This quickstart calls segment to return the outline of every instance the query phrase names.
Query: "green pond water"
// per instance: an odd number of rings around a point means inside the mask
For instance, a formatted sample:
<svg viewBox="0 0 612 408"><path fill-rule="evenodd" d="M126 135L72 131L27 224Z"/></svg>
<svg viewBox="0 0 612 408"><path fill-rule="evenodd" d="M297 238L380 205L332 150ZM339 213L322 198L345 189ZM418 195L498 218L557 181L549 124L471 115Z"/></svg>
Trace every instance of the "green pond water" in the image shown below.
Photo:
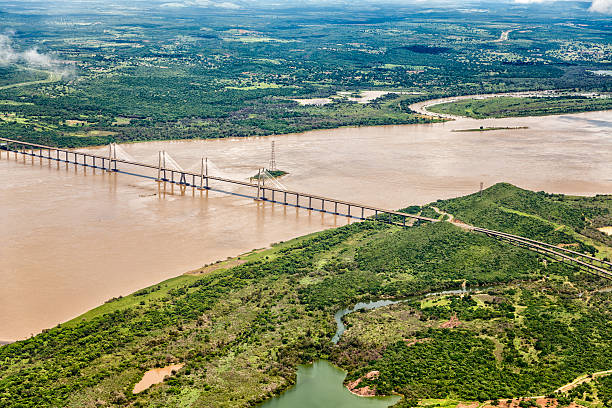
<svg viewBox="0 0 612 408"><path fill-rule="evenodd" d="M343 381L346 375L344 371L323 360L319 360L311 364L299 366L297 374L297 383L282 394L262 404L259 408L386 408L400 401L400 396L378 397L362 397L354 395L343 386Z"/></svg>

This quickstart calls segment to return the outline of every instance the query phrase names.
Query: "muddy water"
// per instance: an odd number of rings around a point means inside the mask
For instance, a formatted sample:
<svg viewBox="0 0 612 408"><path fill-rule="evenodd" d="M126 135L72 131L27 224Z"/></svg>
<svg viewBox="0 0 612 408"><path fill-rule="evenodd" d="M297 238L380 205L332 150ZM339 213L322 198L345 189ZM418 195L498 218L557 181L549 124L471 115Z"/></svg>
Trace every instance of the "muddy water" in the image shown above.
<svg viewBox="0 0 612 408"><path fill-rule="evenodd" d="M145 372L142 378L139 382L135 384L133 391L134 394L139 393L147 389L153 385L163 382L164 379L172 375L184 366L184 363L170 365L162 368L155 368Z"/></svg>
<svg viewBox="0 0 612 408"><path fill-rule="evenodd" d="M112 297L125 294L212 261L346 222L343 218L254 201L248 198L214 192L202 195L168 187L165 195L153 181L117 174L110 175L39 160L7 159L5 152L0 160L0 281L0 340L22 338L75 316ZM336 129L275 137L278 168L289 172L281 181L290 188L394 209L477 191L481 181L488 185L504 180L529 189L576 194L612 193L612 111L538 118L497 119L480 121L464 119L440 124ZM181 166L197 168L200 156L205 155L211 159L211 173L243 179L255 174L258 167L268 164L270 138L200 141L143 143L123 146L126 152L138 160L156 163L158 150L166 150ZM451 132L483 126L526 126L530 129L483 132Z"/></svg>

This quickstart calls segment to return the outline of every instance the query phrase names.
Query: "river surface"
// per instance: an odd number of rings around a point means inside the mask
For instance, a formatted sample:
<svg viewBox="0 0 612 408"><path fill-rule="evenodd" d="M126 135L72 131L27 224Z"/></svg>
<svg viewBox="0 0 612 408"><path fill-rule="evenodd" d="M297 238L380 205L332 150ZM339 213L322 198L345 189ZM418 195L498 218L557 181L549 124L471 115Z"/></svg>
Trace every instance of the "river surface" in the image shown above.
<svg viewBox="0 0 612 408"><path fill-rule="evenodd" d="M169 186L165 190L155 182L122 174L112 174L29 158L16 160L2 151L0 162L0 224L0 341L23 338L71 318L116 296L123 295L211 262L322 229L347 223L345 218L215 192L201 193ZM316 131L275 137L277 167L290 173L280 181L291 189L394 209L475 192L481 181L487 186L504 180L529 189L572 194L612 193L612 111L544 117L479 120L463 119L439 124L350 128ZM210 158L210 174L246 180L269 161L271 138L239 138L218 140L157 142L123 145L123 151L138 160L156 164L159 150L165 150L184 168L198 169L202 155ZM477 132L452 132L479 127L529 127L524 129ZM103 154L106 149L89 149Z"/></svg>
<svg viewBox="0 0 612 408"><path fill-rule="evenodd" d="M400 396L378 397L361 397L353 394L342 384L347 373L322 359L311 364L298 366L296 385L290 388L279 396L275 397L260 405L261 408L339 408L386 408L400 401Z"/></svg>

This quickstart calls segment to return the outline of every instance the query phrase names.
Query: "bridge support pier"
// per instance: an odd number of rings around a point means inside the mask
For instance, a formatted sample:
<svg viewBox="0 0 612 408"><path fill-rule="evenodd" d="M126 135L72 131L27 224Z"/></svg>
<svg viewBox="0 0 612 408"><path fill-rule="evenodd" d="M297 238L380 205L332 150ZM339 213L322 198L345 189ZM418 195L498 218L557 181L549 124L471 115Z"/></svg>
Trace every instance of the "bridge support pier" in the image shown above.
<svg viewBox="0 0 612 408"><path fill-rule="evenodd" d="M257 195L255 199L257 201L261 200L260 199L261 189L261 180L262 174L261 169L258 169L257 184Z"/></svg>

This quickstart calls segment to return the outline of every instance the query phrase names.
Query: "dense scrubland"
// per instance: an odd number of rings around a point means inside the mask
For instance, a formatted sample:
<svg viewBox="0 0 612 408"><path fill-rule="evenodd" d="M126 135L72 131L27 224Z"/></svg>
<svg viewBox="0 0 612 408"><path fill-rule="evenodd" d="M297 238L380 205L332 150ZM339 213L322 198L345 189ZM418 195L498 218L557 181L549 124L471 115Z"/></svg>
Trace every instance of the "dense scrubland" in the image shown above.
<svg viewBox="0 0 612 408"><path fill-rule="evenodd" d="M612 292L603 290L611 283L564 264L542 259L540 255L462 229L446 222L423 224L404 229L368 221L321 232L244 255L224 268L181 276L118 299L114 299L80 317L28 339L0 348L0 405L10 407L39 406L81 407L86 406L247 407L266 399L294 383L297 364L324 358L348 370L347 381L359 378L371 371L380 371L380 376L360 382L382 394L397 393L405 397L397 406L413 406L418 400L434 398L451 407L459 401L482 401L551 394L563 404L576 401L595 407L610 399L609 379L601 377L563 395L553 391L580 375L612 369ZM469 196L433 203L466 219L507 228L499 219L501 208L515 208L523 214L511 223L520 229L536 220L561 226L569 232L563 239L584 242L583 250L606 245L599 235L587 240L583 233L596 223L612 223L612 197L571 197L530 192L502 183L484 191L482 196ZM337 345L332 344L335 310L359 301L383 298L406 298L401 304L346 316L347 330ZM175 376L135 396L131 391L146 370L178 362L186 364ZM465 295L424 295L433 291L464 286L481 290ZM542 231L537 238L556 238ZM466 201L477 208L470 214ZM426 212L428 207L411 211Z"/></svg>
<svg viewBox="0 0 612 408"><path fill-rule="evenodd" d="M84 11L59 17L48 16L36 9L20 13L18 8L1 15L4 28L15 32L10 41L15 53L35 48L52 58L52 64L36 71L19 60L0 70L0 136L64 146L78 146L159 139L204 138L265 135L344 126L423 123L436 120L413 113L409 107L414 102L445 96L531 90L569 89L573 91L610 92L612 77L593 73L610 69L612 48L608 19L570 7L554 12L540 8L535 14L520 7L492 9L487 13L441 9L432 14L427 5L380 7L377 11L355 8L348 13L342 9L236 10L226 13L203 9L163 14L153 9L111 16ZM473 115L539 114L610 108L609 100L553 100L543 99L536 101L508 101L502 106L469 106ZM360 103L347 97L370 89L392 92L367 103ZM326 105L301 105L295 99L332 98ZM515 104L529 102L529 109L522 111ZM500 41L501 32L510 30L508 39Z"/></svg>

